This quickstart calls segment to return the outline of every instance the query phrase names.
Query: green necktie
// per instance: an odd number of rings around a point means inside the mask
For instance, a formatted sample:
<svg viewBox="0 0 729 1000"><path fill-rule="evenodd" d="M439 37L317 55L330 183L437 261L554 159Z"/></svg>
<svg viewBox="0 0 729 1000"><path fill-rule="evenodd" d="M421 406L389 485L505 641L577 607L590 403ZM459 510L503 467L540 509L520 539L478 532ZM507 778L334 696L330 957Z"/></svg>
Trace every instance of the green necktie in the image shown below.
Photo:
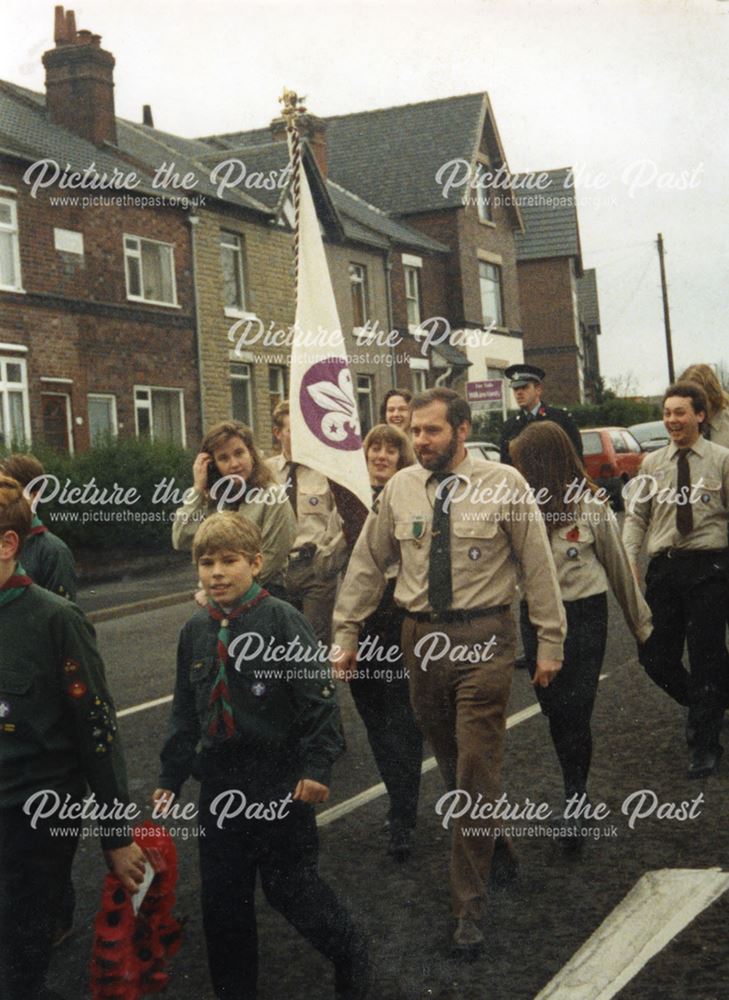
<svg viewBox="0 0 729 1000"><path fill-rule="evenodd" d="M440 489L442 483L452 475L450 472L432 473L438 484L434 506L429 568L428 601L435 612L445 611L450 605L452 598L452 576L450 550L450 504L444 510L444 502L452 491Z"/></svg>

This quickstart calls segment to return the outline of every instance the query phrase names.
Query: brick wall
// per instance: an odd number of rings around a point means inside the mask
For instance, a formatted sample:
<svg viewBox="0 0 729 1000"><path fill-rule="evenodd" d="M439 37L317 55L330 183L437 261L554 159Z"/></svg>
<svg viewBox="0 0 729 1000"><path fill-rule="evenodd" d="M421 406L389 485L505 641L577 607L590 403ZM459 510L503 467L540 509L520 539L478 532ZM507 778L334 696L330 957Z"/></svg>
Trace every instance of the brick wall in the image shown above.
<svg viewBox="0 0 729 1000"><path fill-rule="evenodd" d="M580 401L579 359L576 335L573 287L574 281L572 263L569 258L554 258L545 260L519 262L518 268L521 311L524 334L524 361L541 366L547 373L543 396L547 402L569 406Z"/></svg>

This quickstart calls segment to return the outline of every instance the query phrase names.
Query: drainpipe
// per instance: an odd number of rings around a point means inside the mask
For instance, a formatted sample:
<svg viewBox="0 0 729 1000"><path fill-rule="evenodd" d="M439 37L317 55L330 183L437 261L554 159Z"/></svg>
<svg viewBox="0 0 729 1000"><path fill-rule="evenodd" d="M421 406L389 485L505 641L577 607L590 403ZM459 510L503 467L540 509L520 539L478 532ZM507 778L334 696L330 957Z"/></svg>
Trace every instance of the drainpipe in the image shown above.
<svg viewBox="0 0 729 1000"><path fill-rule="evenodd" d="M394 329L394 321L392 303L392 292L391 288L392 272L393 267L391 251L389 248L385 251L384 258L384 263L386 278L385 286L387 311L388 335ZM391 372L392 388L397 388L397 379L395 359L395 349L391 349L393 353L393 363L391 366Z"/></svg>
<svg viewBox="0 0 729 1000"><path fill-rule="evenodd" d="M187 221L190 227L193 305L198 379L200 432L203 436L205 432L202 373L202 352L196 274L196 243L195 232L200 220L198 216L192 214L187 217Z"/></svg>

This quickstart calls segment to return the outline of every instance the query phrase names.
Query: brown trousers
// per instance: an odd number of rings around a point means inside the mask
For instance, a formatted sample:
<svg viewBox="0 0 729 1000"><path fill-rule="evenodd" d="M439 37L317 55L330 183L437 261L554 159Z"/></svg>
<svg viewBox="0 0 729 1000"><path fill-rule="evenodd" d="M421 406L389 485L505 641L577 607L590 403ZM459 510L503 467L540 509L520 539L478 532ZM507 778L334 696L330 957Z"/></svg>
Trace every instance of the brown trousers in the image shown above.
<svg viewBox="0 0 729 1000"><path fill-rule="evenodd" d="M319 580L315 576L310 562L290 563L285 576L285 585L290 603L299 609L311 625L316 638L325 646L330 646L331 626L337 586L337 577L330 580Z"/></svg>
<svg viewBox="0 0 729 1000"><path fill-rule="evenodd" d="M402 634L404 664L409 673L411 699L417 723L432 747L448 791L457 789L469 794L474 805L499 798L506 714L515 657L515 623L511 609L506 609L463 623L431 623L405 618ZM494 829L502 825L496 819L471 819L467 812L461 819L452 818L450 885L454 916L476 919L482 915L486 883L491 865L495 842ZM490 651L494 655L484 662L459 662L457 648L487 642L493 635L496 640ZM424 653L432 639L420 641L433 633L439 633L450 641L451 658L446 654L423 664ZM445 639L439 638L439 649L446 649ZM465 827L476 831L475 835L464 834Z"/></svg>

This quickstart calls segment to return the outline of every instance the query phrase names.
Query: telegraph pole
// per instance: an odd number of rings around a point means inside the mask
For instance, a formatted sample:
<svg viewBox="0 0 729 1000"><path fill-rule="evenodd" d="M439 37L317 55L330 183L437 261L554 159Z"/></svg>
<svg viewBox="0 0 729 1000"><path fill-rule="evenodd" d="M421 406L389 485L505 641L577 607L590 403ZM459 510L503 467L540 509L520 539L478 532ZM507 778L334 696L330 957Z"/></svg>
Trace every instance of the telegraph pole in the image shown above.
<svg viewBox="0 0 729 1000"><path fill-rule="evenodd" d="M669 308L664 258L664 251L663 238L660 232L657 238L657 244L659 257L663 304L664 320L669 379L670 384L674 383L675 377L671 333Z"/></svg>

